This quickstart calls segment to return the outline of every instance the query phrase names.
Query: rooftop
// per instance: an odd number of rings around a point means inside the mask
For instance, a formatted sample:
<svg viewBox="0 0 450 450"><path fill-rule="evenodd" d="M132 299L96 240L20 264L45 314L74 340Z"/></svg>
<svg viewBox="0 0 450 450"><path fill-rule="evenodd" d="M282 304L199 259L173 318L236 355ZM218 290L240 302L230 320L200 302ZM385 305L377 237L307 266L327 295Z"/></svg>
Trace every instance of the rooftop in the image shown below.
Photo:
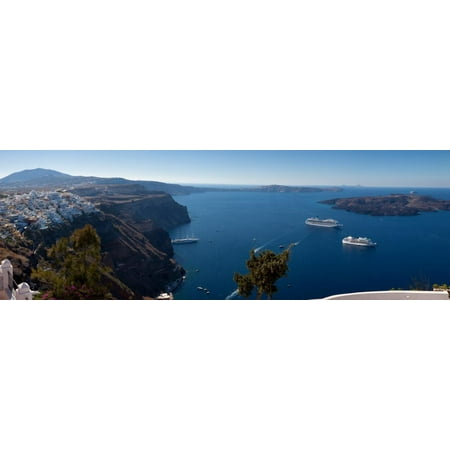
<svg viewBox="0 0 450 450"><path fill-rule="evenodd" d="M326 300L449 300L449 295L447 291L425 291L403 290L389 290L387 291L373 291L349 293L335 295L324 298Z"/></svg>

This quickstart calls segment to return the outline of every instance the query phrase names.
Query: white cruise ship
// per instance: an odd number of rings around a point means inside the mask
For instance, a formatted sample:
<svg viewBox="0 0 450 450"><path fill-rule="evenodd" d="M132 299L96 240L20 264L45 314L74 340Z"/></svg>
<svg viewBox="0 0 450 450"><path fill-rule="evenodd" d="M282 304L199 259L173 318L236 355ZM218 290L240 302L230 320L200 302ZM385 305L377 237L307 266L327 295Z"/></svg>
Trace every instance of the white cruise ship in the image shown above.
<svg viewBox="0 0 450 450"><path fill-rule="evenodd" d="M336 220L332 219L320 219L317 217L310 217L312 218L308 218L305 222L305 224L313 226L321 227L334 228L339 228L343 226L343 225Z"/></svg>
<svg viewBox="0 0 450 450"><path fill-rule="evenodd" d="M199 240L199 238L193 237L184 237L186 238L182 238L172 239L171 242L173 244L184 244L197 243Z"/></svg>
<svg viewBox="0 0 450 450"><path fill-rule="evenodd" d="M342 243L347 245L351 245L367 247L376 247L374 246L378 245L369 238L365 237L355 237L350 236L343 238Z"/></svg>

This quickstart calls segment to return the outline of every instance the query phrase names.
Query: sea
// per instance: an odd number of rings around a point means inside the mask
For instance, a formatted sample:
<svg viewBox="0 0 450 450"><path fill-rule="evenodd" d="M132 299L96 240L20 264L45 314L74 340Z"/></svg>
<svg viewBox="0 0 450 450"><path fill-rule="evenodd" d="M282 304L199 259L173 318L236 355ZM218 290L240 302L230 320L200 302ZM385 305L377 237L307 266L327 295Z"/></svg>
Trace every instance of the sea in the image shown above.
<svg viewBox="0 0 450 450"><path fill-rule="evenodd" d="M340 293L420 287L431 289L433 284L450 283L450 211L422 213L416 216L370 216L334 209L329 205L318 203L322 200L341 197L368 196L415 192L419 195L428 195L440 199L450 199L450 189L418 188L385 188L345 187L340 192L292 193L232 191L214 191L173 197L178 203L187 206L192 222L170 230L171 238L194 236L200 238L197 244L174 245L175 259L186 269L186 278L174 294L175 300L202 299L217 299L240 300L233 277L234 273L247 273L246 262L252 249L280 252L291 243L298 244L292 248L287 275L279 280L274 300L305 300L322 298ZM305 224L305 220L312 216L335 219L343 224L343 229L331 229L312 227ZM342 246L342 238L349 235L367 237L378 243L376 248Z"/></svg>

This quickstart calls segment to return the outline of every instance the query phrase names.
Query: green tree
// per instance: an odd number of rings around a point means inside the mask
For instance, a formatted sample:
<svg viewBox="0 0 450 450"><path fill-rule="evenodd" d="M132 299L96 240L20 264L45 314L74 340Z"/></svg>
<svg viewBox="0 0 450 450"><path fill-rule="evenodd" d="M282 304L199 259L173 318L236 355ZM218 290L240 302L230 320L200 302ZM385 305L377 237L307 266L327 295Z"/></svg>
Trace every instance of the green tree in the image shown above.
<svg viewBox="0 0 450 450"><path fill-rule="evenodd" d="M101 241L95 229L89 224L84 227L74 231L70 237L58 240L47 252L47 260L41 261L37 268L32 273L32 278L38 280L45 289L49 290L48 295L55 298L66 299L95 299L110 298L111 295L101 281L103 276L112 270L101 262Z"/></svg>
<svg viewBox="0 0 450 450"><path fill-rule="evenodd" d="M251 296L254 289L256 288L257 298L261 299L264 294L267 298L272 299L273 295L277 292L277 288L275 284L281 277L285 276L288 270L288 262L292 245L281 253L277 254L272 251L268 250L262 252L257 256L255 250L251 250L249 260L247 260L246 265L249 270L248 274L244 275L235 272L233 279L237 283L239 295L247 298Z"/></svg>

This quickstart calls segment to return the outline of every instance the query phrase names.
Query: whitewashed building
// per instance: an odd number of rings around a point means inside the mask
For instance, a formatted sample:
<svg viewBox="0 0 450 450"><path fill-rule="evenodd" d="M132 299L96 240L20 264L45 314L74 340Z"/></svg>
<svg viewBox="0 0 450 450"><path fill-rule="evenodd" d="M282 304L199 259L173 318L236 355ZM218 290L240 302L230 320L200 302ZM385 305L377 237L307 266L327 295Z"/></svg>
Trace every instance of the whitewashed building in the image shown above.
<svg viewBox="0 0 450 450"><path fill-rule="evenodd" d="M26 283L20 283L15 289L15 283L13 277L13 267L11 263L8 259L4 259L0 265L0 300L32 300L32 292L29 285Z"/></svg>

